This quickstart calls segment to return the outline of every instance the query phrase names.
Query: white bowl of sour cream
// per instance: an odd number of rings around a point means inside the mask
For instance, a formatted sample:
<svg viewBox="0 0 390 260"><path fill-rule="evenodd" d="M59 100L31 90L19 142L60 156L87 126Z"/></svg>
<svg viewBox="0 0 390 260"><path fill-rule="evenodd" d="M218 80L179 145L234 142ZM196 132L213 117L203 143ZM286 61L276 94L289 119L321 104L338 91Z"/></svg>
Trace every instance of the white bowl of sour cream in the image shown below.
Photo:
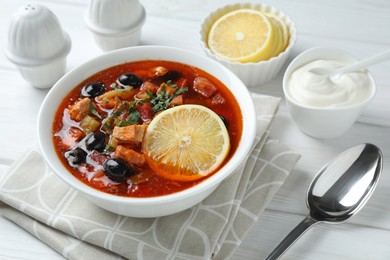
<svg viewBox="0 0 390 260"><path fill-rule="evenodd" d="M357 59L341 49L329 47L315 47L304 52L297 56L290 64L286 70L283 80L283 89L288 109L293 119L297 125L304 133L317 138L335 138L340 136L346 132L354 123L368 103L371 101L375 94L376 88L374 80L367 70L346 74L336 80L332 80L328 77L315 74L309 71L314 68L322 68L335 69L357 61Z"/></svg>

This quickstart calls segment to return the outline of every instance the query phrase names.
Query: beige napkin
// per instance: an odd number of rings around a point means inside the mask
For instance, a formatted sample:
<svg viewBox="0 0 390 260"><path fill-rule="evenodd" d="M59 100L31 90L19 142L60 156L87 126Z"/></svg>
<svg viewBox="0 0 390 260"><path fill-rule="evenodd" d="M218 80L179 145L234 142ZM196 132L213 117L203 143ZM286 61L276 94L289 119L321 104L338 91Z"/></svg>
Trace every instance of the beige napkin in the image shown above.
<svg viewBox="0 0 390 260"><path fill-rule="evenodd" d="M233 175L222 183L212 194L199 204L185 211L165 217L142 219L120 216L101 209L88 201L80 194L61 181L46 165L38 151L34 149L29 150L24 157L11 166L0 183L0 199L8 205L1 208L1 215L14 222L50 246L65 257L71 259L116 259L124 257L130 259L226 259L231 256L259 217L278 189L284 182L300 156L280 143L268 138L269 129L280 102L278 98L253 94L256 109L258 126L256 140L246 161Z"/></svg>

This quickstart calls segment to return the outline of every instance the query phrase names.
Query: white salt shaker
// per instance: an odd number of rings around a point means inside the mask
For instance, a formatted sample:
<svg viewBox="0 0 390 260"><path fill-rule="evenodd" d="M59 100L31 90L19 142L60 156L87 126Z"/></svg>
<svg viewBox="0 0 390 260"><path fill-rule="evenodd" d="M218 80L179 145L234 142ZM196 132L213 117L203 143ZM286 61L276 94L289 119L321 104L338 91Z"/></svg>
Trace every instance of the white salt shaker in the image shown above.
<svg viewBox="0 0 390 260"><path fill-rule="evenodd" d="M138 45L141 37L141 30L146 18L145 10L139 0L90 0L89 4L84 17L85 22L88 28L92 33L97 44L103 51L108 51L116 49Z"/></svg>
<svg viewBox="0 0 390 260"><path fill-rule="evenodd" d="M16 65L24 79L37 88L49 88L66 72L66 59L71 47L71 42L68 34L64 32L56 16L49 9L44 6L33 4L28 4L17 11L14 15L11 21L8 34L8 45L5 50L5 54L8 59Z"/></svg>

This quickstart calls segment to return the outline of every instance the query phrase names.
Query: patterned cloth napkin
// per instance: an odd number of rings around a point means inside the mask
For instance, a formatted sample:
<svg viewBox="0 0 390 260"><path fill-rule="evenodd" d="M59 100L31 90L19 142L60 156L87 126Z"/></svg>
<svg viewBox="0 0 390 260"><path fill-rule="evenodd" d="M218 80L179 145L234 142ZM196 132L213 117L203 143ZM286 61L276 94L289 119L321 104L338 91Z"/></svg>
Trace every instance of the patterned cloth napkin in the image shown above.
<svg viewBox="0 0 390 260"><path fill-rule="evenodd" d="M284 182L300 156L277 141L268 138L269 129L280 102L278 98L253 94L256 109L258 126L256 140L246 161L233 175L226 180L208 197L197 205L180 213L158 218L134 218L117 215L100 208L91 203L75 190L67 186L48 168L38 150L32 149L27 152L24 157L11 166L0 182L0 199L8 205L0 208L1 215L17 224L47 244L68 259L182 259L226 259L231 256L259 217L278 189Z"/></svg>

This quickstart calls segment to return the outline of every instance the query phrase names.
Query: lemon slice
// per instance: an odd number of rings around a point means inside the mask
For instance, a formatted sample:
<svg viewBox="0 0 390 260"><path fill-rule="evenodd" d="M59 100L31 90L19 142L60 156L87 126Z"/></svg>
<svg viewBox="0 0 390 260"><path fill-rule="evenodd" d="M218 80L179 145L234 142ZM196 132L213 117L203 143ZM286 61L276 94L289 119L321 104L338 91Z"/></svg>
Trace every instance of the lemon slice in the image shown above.
<svg viewBox="0 0 390 260"><path fill-rule="evenodd" d="M268 59L272 56L274 52L275 34L273 26L265 14L259 11L250 9L239 9L226 14L217 20L211 27L208 37L208 45L211 51L217 55L228 60L238 62L255 62Z"/></svg>
<svg viewBox="0 0 390 260"><path fill-rule="evenodd" d="M190 181L202 178L212 173L218 169L224 161L228 154L230 149L229 135L223 122L217 114L208 108L198 105L181 105L164 111L157 115L150 123L146 131L142 145L144 154L149 166L159 175L168 179L180 181Z"/></svg>
<svg viewBox="0 0 390 260"><path fill-rule="evenodd" d="M277 56L282 52L284 44L283 39L284 35L283 34L283 29L279 19L276 18L276 16L270 14L266 14L268 18L273 25L273 26L275 33L274 50L272 56L275 57Z"/></svg>
<svg viewBox="0 0 390 260"><path fill-rule="evenodd" d="M289 39L289 31L287 26L283 20L279 17L276 15L266 13L267 17L270 19L273 24L275 29L277 28L279 37L279 48L278 52L276 52L274 56L276 56L278 55L285 50L288 45Z"/></svg>

